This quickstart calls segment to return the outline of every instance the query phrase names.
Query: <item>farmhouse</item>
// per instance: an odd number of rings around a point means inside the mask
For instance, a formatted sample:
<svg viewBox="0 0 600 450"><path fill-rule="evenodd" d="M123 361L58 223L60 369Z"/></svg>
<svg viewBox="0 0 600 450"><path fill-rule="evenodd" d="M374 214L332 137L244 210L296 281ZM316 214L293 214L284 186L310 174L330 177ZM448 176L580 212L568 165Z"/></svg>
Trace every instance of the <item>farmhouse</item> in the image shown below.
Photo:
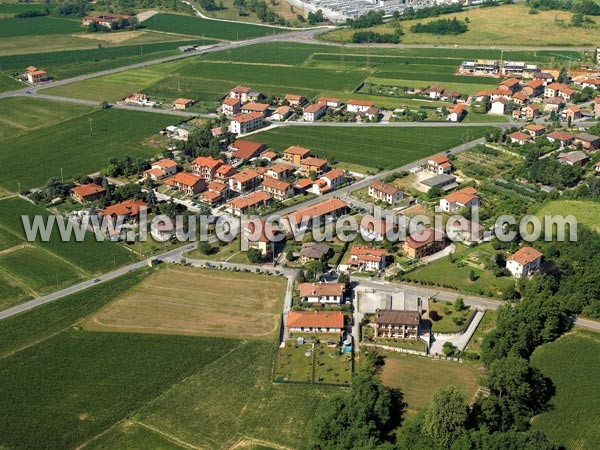
<svg viewBox="0 0 600 450"><path fill-rule="evenodd" d="M179 110L184 110L192 106L196 102L192 99L182 98L178 98L174 100L172 104L174 109Z"/></svg>
<svg viewBox="0 0 600 450"><path fill-rule="evenodd" d="M467 187L450 194L441 199L439 204L442 211L449 212L453 212L461 208L467 207L470 208L480 205L480 199L475 188L471 187Z"/></svg>
<svg viewBox="0 0 600 450"><path fill-rule="evenodd" d="M516 144L522 145L531 141L532 141L532 137L528 134L518 131L517 131L508 135L509 138L511 143L518 143Z"/></svg>
<svg viewBox="0 0 600 450"><path fill-rule="evenodd" d="M232 153L231 157L243 160L250 160L257 157L267 149L266 144L252 141L238 139L229 145L228 150Z"/></svg>
<svg viewBox="0 0 600 450"><path fill-rule="evenodd" d="M241 103L246 103L249 99L249 95L251 92L251 88L242 85L238 85L229 92L229 97L240 100Z"/></svg>
<svg viewBox="0 0 600 450"><path fill-rule="evenodd" d="M224 164L222 160L216 160L210 156L205 157L198 157L192 161L192 170L194 174L208 181L212 181L215 176L217 170L220 166Z"/></svg>
<svg viewBox="0 0 600 450"><path fill-rule="evenodd" d="M586 164L589 160L589 158L587 154L581 151L573 151L565 153L560 153L558 156L558 160L562 163L571 166L582 166Z"/></svg>
<svg viewBox="0 0 600 450"><path fill-rule="evenodd" d="M229 211L233 214L238 216L253 208L257 208L268 203L272 199L266 192L262 191L256 191L244 197L239 197L229 201L227 204Z"/></svg>
<svg viewBox="0 0 600 450"><path fill-rule="evenodd" d="M348 100L347 105L347 111L350 112L365 112L370 108L374 107L375 103L371 101L353 100Z"/></svg>
<svg viewBox="0 0 600 450"><path fill-rule="evenodd" d="M568 133L559 131L555 131L545 135L549 142L555 143L553 142L559 142L561 148L573 144L574 136Z"/></svg>
<svg viewBox="0 0 600 450"><path fill-rule="evenodd" d="M437 174L449 174L452 170L452 165L448 157L441 155L432 157L427 160L427 165L429 172Z"/></svg>
<svg viewBox="0 0 600 450"><path fill-rule="evenodd" d="M229 180L229 189L235 192L242 193L248 192L254 189L260 185L262 177L257 170L251 169L246 169L246 170L239 172L232 176Z"/></svg>
<svg viewBox="0 0 600 450"><path fill-rule="evenodd" d="M275 164L267 168L265 175L272 178L280 180L288 178L290 176L294 169L293 167L288 165L282 164Z"/></svg>
<svg viewBox="0 0 600 450"><path fill-rule="evenodd" d="M287 101L288 105L293 106L301 106L307 102L307 100L304 96L300 95L290 94L286 94L284 98L285 101Z"/></svg>
<svg viewBox="0 0 600 450"><path fill-rule="evenodd" d="M26 73L27 79L30 84L39 83L37 82L47 81L48 77L47 76L47 72L43 70L38 69L38 68L33 66L29 66L28 68L27 66Z"/></svg>
<svg viewBox="0 0 600 450"><path fill-rule="evenodd" d="M273 121L284 121L290 117L292 113L292 109L288 106L279 106L274 112L271 116L270 119Z"/></svg>
<svg viewBox="0 0 600 450"><path fill-rule="evenodd" d="M312 222L320 223L323 221L333 220L347 213L348 209L348 205L340 199L332 198L316 204L312 205L289 214L287 217L288 221L291 225L299 227L312 225Z"/></svg>
<svg viewBox="0 0 600 450"><path fill-rule="evenodd" d="M328 164L327 160L322 159L313 157L308 157L300 160L300 173L305 176L309 176L314 173L318 176L322 174L326 171Z"/></svg>
<svg viewBox="0 0 600 450"><path fill-rule="evenodd" d="M336 108L340 107L341 105L341 99L337 98L325 97L320 97L317 102L317 103L321 103L326 105L327 107Z"/></svg>
<svg viewBox="0 0 600 450"><path fill-rule="evenodd" d="M409 257L415 259L431 255L443 250L445 243L445 236L442 232L431 228L427 228L407 236L403 244L403 252Z"/></svg>
<svg viewBox="0 0 600 450"><path fill-rule="evenodd" d="M375 327L375 332L374 334L376 338L389 338L418 339L420 320L420 313L416 311L382 310L376 310Z"/></svg>
<svg viewBox="0 0 600 450"><path fill-rule="evenodd" d="M149 99L146 94L140 93L133 93L124 98L124 103L131 104L148 107L154 107L158 103Z"/></svg>
<svg viewBox="0 0 600 450"><path fill-rule="evenodd" d="M325 104L319 103L307 106L303 111L303 120L306 122L314 122L316 121L325 114L327 108Z"/></svg>
<svg viewBox="0 0 600 450"><path fill-rule="evenodd" d="M331 247L324 243L316 242L307 242L302 244L300 251L301 262L305 264L310 261L324 261L331 252Z"/></svg>
<svg viewBox="0 0 600 450"><path fill-rule="evenodd" d="M109 206L102 211L104 217L109 217L113 221L130 221L136 220L140 213L148 209L148 206L146 202L138 200L127 200L111 206Z"/></svg>
<svg viewBox="0 0 600 450"><path fill-rule="evenodd" d="M466 113L464 104L460 103L462 104L457 104L448 110L448 120L452 122L460 122Z"/></svg>
<svg viewBox="0 0 600 450"><path fill-rule="evenodd" d="M421 184L427 188L440 188L446 191L452 190L458 186L458 184L456 181L456 177L445 173L427 179L422 181L421 180Z"/></svg>
<svg viewBox="0 0 600 450"><path fill-rule="evenodd" d="M255 130L263 126L264 126L264 117L262 113L258 112L252 112L248 113L237 114L233 117L229 127L229 131L234 134L244 134Z"/></svg>
<svg viewBox="0 0 600 450"><path fill-rule="evenodd" d="M269 194L278 201L282 201L290 197L294 194L294 190L291 184L285 181L267 177L265 177L261 185L263 190Z"/></svg>
<svg viewBox="0 0 600 450"><path fill-rule="evenodd" d="M344 329L345 325L344 314L340 311L292 311L288 313L287 324L290 332L310 332L333 333L341 333Z"/></svg>
<svg viewBox="0 0 600 450"><path fill-rule="evenodd" d="M291 164L299 165L303 159L309 157L311 153L309 149L304 148L296 146L292 146L283 151L283 160L286 161L293 163Z"/></svg>
<svg viewBox="0 0 600 450"><path fill-rule="evenodd" d="M249 102L241 107L242 113L246 114L253 113L260 113L264 117L268 116L269 108L268 104L253 102Z"/></svg>
<svg viewBox="0 0 600 450"><path fill-rule="evenodd" d="M339 304L343 303L343 299L345 287L344 283L329 283L319 282L317 283L302 283L298 284L298 289L300 297L303 302L325 304Z"/></svg>
<svg viewBox="0 0 600 450"><path fill-rule="evenodd" d="M591 151L596 150L600 148L600 137L598 136L587 133L581 133L576 135L574 140L574 144L577 145L581 144L582 148L585 150Z"/></svg>
<svg viewBox="0 0 600 450"><path fill-rule="evenodd" d="M223 102L221 107L222 113L228 116L233 116L241 112L241 102L239 98L227 97Z"/></svg>
<svg viewBox="0 0 600 450"><path fill-rule="evenodd" d="M175 189L188 195L195 195L206 190L206 181L199 176L190 173L180 172L173 177L165 181L165 184L169 185Z"/></svg>
<svg viewBox="0 0 600 450"><path fill-rule="evenodd" d="M98 185L94 184L84 184L86 185L77 186L71 189L71 197L76 201L82 204L95 201L101 199L106 192L104 188Z"/></svg>
<svg viewBox="0 0 600 450"><path fill-rule="evenodd" d="M399 201L402 197L403 199L404 193L394 185L392 184L377 180L371 183L368 188L368 195L371 197L389 204L392 205Z"/></svg>
<svg viewBox="0 0 600 450"><path fill-rule="evenodd" d="M177 171L177 164L175 161L168 159L162 159L151 164L151 168L144 172L144 178L148 178L155 181L174 175Z"/></svg>
<svg viewBox="0 0 600 450"><path fill-rule="evenodd" d="M351 246L349 261L348 259L348 265L359 270L372 271L377 271L381 270L385 267L387 251L384 249L376 249L371 247L358 245Z"/></svg>
<svg viewBox="0 0 600 450"><path fill-rule="evenodd" d="M541 136L545 133L546 129L544 125L534 124L529 124L524 127L524 131L529 134L533 138Z"/></svg>
<svg viewBox="0 0 600 450"><path fill-rule="evenodd" d="M129 19L129 16L125 15L109 13L100 13L98 14L84 17L82 21L83 26L88 26L92 23L96 23L104 27L108 28L112 28L113 24L117 24L120 20L126 23Z"/></svg>
<svg viewBox="0 0 600 450"><path fill-rule="evenodd" d="M551 83L545 87L544 92L544 97L548 98L557 97L561 97L565 101L571 101L572 97L575 92L574 90L570 88L566 85L562 83Z"/></svg>
<svg viewBox="0 0 600 450"><path fill-rule="evenodd" d="M508 258L506 265L507 268L514 277L520 278L524 275L528 275L536 271L540 268L543 254L537 250L529 246L524 246Z"/></svg>
<svg viewBox="0 0 600 450"><path fill-rule="evenodd" d="M445 90L443 86L438 85L434 85L424 91L422 93L432 99L438 99L441 97Z"/></svg>

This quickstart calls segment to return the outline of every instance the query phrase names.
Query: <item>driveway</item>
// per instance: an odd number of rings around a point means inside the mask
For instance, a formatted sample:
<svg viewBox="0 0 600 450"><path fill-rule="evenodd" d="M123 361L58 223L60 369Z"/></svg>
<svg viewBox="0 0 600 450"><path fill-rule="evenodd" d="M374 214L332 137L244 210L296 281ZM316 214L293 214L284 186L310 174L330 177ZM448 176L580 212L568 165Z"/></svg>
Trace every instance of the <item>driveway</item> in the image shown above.
<svg viewBox="0 0 600 450"><path fill-rule="evenodd" d="M432 333L431 345L430 350L430 354L434 355L438 354L443 355L443 346L446 342L450 342L462 352L467 345L478 326L484 315L484 311L477 311L469 326L465 332L457 337L445 338L441 335L437 334L440 338L436 337L436 333Z"/></svg>

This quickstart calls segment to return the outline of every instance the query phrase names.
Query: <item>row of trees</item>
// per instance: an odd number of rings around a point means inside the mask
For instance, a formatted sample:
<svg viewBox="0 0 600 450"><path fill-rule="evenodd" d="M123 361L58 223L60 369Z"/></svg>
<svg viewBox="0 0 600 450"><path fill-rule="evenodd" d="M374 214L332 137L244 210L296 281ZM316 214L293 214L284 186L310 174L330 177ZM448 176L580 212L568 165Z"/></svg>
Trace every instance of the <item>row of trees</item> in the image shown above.
<svg viewBox="0 0 600 450"><path fill-rule="evenodd" d="M578 14L584 15L599 16L600 14L600 4L592 0L575 0L577 1L569 0L527 0L527 2L532 8L542 10L560 10L571 11Z"/></svg>
<svg viewBox="0 0 600 450"><path fill-rule="evenodd" d="M440 19L425 23L418 23L412 26L411 27L411 32L416 33L427 33L439 35L449 35L447 34L455 35L467 32L468 31L468 27L465 22L460 21L455 18L451 19Z"/></svg>
<svg viewBox="0 0 600 450"><path fill-rule="evenodd" d="M365 31L355 32L352 37L352 43L393 43L395 44L400 43L401 39L402 32L398 29L393 33L381 33L370 31Z"/></svg>
<svg viewBox="0 0 600 450"><path fill-rule="evenodd" d="M355 19L348 18L346 22L347 25L352 28L365 28L381 24L383 24L384 11L382 10L374 11L376 10L371 10Z"/></svg>

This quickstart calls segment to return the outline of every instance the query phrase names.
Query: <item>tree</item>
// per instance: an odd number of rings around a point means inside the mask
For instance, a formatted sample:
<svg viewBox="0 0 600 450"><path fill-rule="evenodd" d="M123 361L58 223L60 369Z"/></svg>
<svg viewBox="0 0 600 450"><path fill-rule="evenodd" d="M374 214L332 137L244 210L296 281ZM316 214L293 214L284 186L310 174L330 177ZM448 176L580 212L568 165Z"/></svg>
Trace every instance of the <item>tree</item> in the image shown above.
<svg viewBox="0 0 600 450"><path fill-rule="evenodd" d="M445 356L449 357L450 356L454 353L455 349L455 346L450 342L446 342L443 344L442 351Z"/></svg>
<svg viewBox="0 0 600 450"><path fill-rule="evenodd" d="M463 297L457 297L454 303L454 309L459 312L464 310L466 307L466 306L462 298Z"/></svg>
<svg viewBox="0 0 600 450"><path fill-rule="evenodd" d="M209 255L213 253L214 252L214 248L207 242L203 241L198 244L198 250L204 255Z"/></svg>
<svg viewBox="0 0 600 450"><path fill-rule="evenodd" d="M423 430L426 435L431 438L435 445L441 448L448 449L457 438L465 432L465 426L467 419L467 410L464 397L453 385L446 389L438 389L434 395L432 402L426 411L424 417Z"/></svg>
<svg viewBox="0 0 600 450"><path fill-rule="evenodd" d="M250 248L247 253L248 258L251 263L255 264L259 264L263 261L263 257L262 254L260 250L255 248Z"/></svg>

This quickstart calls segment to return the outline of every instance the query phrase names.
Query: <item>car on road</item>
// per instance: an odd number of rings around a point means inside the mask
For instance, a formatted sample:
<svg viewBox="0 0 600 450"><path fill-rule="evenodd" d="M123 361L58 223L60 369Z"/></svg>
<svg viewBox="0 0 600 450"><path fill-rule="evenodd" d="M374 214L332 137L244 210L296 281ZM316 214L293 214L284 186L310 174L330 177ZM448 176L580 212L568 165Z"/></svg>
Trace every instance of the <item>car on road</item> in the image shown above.
<svg viewBox="0 0 600 450"><path fill-rule="evenodd" d="M95 279L94 278L93 282L96 283L100 282L102 280L99 278Z"/></svg>

